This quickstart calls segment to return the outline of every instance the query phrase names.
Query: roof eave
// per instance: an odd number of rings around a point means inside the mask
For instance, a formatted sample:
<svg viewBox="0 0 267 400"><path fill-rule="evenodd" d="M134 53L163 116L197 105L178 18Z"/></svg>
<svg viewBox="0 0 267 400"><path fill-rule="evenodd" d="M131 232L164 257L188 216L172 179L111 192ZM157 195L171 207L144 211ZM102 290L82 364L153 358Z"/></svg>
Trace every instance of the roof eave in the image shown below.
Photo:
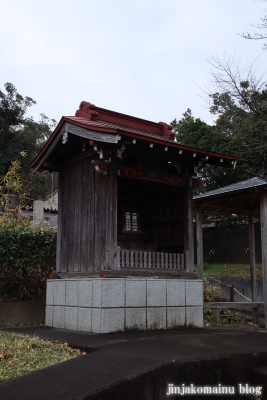
<svg viewBox="0 0 267 400"><path fill-rule="evenodd" d="M140 133L128 132L124 131L122 125L121 129L117 128L101 127L90 124L90 130L114 134L120 134L121 136L130 137L143 141L147 141L153 143L172 148L175 148L180 150L198 154L198 156L202 155L203 157L208 158L212 157L216 159L225 160L234 164L239 158L235 156L214 152L203 149L188 146L178 143L173 140L162 137L155 137L156 135L152 133L149 137L144 131L144 135L140 130ZM88 129L88 123L80 121L74 121L72 118L74 117L62 117L60 121L55 130L44 146L29 166L34 169L34 172L41 168L47 157L51 146L54 148L61 136L59 132L62 128L65 122L71 123L72 124L83 128ZM209 162L205 160L205 163L209 164Z"/></svg>

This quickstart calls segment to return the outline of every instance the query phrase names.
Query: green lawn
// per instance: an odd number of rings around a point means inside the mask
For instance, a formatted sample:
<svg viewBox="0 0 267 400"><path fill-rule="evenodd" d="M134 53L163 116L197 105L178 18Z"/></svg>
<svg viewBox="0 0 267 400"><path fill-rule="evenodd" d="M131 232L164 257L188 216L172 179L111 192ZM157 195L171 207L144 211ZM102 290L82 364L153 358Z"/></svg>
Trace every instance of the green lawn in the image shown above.
<svg viewBox="0 0 267 400"><path fill-rule="evenodd" d="M204 275L209 275L228 276L239 277L249 279L250 277L250 269L249 265L245 264L212 264L204 263ZM261 264L256 264L257 270L257 277L258 279L262 278L262 268Z"/></svg>
<svg viewBox="0 0 267 400"><path fill-rule="evenodd" d="M78 350L70 348L66 343L64 344L46 341L35 337L26 336L2 331L0 331L0 382L5 381L18 376L23 375L32 371L46 367L85 354Z"/></svg>

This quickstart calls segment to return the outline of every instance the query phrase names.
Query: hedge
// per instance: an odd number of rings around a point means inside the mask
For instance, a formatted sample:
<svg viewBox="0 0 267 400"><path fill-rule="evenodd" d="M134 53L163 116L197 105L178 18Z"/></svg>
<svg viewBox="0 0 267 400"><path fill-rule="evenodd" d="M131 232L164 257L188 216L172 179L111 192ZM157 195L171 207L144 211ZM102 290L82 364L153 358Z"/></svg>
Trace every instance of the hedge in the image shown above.
<svg viewBox="0 0 267 400"><path fill-rule="evenodd" d="M21 300L34 299L42 299L45 295L45 288L46 280L50 272L55 269L56 257L56 232L39 230L35 229L7 228L0 227L0 299L4 300L7 299Z"/></svg>

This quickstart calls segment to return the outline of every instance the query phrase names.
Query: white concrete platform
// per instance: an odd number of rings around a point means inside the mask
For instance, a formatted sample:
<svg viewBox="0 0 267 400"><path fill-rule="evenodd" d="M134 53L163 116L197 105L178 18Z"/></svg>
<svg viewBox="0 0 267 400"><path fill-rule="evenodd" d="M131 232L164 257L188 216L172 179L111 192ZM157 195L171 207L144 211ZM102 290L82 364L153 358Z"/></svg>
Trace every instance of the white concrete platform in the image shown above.
<svg viewBox="0 0 267 400"><path fill-rule="evenodd" d="M63 328L78 331L97 333L106 333L130 330L147 330L174 329L184 327L203 327L203 289L201 280L134 277L123 277L121 278L71 278L47 281L46 318L46 325L57 328Z"/></svg>

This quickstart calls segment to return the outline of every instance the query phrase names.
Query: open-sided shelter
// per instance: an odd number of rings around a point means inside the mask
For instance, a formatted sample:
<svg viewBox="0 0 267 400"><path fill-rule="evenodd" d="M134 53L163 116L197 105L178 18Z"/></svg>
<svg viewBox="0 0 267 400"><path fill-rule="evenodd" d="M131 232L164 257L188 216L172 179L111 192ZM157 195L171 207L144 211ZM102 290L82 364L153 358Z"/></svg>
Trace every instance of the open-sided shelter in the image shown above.
<svg viewBox="0 0 267 400"><path fill-rule="evenodd" d="M194 206L196 210L197 256L198 274L201 279L203 276L203 246L202 223L202 215L203 211L216 211L224 213L246 215L248 220L249 236L250 275L251 279L251 285L252 301L257 302L256 283L256 271L255 248L254 216L260 214L261 228L262 266L263 276L263 282L265 318L265 329L267 329L267 181L259 177L255 177L250 179L195 196L194 199Z"/></svg>
<svg viewBox="0 0 267 400"><path fill-rule="evenodd" d="M237 157L185 146L175 141L175 136L171 126L163 122L155 123L97 107L87 102L82 102L75 116L62 118L49 140L31 164L35 171L40 170L59 171L59 177L57 270L64 273L66 277L76 275L90 276L100 270L108 272L113 271L117 274L125 270L140 273L145 270L153 276L161 272L180 276L188 274L194 278L194 262L192 189L197 171L207 163L227 167L234 167ZM164 297L163 301L166 307L166 279Z"/></svg>

